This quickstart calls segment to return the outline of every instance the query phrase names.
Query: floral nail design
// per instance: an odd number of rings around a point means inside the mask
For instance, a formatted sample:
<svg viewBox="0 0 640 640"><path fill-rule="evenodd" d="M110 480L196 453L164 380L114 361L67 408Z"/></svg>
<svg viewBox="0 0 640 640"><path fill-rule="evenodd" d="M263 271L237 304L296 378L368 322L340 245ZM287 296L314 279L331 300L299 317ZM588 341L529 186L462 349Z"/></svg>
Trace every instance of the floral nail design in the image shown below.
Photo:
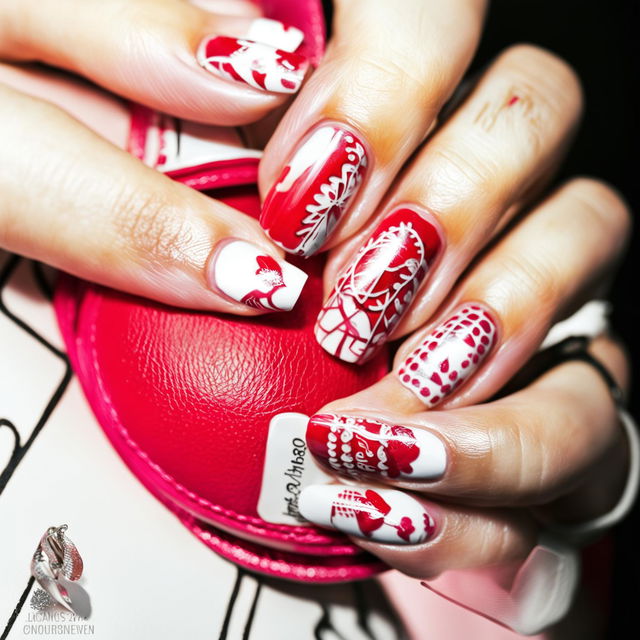
<svg viewBox="0 0 640 640"><path fill-rule="evenodd" d="M313 485L302 490L299 502L300 513L307 519L316 524L336 529L348 534L382 543L393 544L419 544L433 536L435 529L434 520L421 504L407 493L395 490L372 489L364 487L348 487L337 485Z"/></svg>
<svg viewBox="0 0 640 640"><path fill-rule="evenodd" d="M296 151L265 199L261 216L260 223L272 240L291 253L304 256L309 256L321 249L352 202L363 180L368 161L364 145L354 133L338 125L324 125L315 129Z"/></svg>
<svg viewBox="0 0 640 640"><path fill-rule="evenodd" d="M441 440L430 431L382 422L370 418L319 414L311 417L307 428L306 437L309 448L316 458L336 473L357 478L366 476L417 480L432 480L443 476L446 465L446 450Z"/></svg>
<svg viewBox="0 0 640 640"><path fill-rule="evenodd" d="M432 331L425 339L420 346L411 353L397 373L400 382L414 393L429 408L437 405L459 387L475 372L494 346L497 338L497 325L490 312L479 304L472 303L463 305L446 321Z"/></svg>
<svg viewBox="0 0 640 640"><path fill-rule="evenodd" d="M385 343L408 309L419 287L440 250L441 244L440 236L435 226L416 211L407 207L400 207L384 218L347 268L340 276L334 289L320 312L315 330L316 339L325 350L344 361L362 363L371 357Z"/></svg>
<svg viewBox="0 0 640 640"><path fill-rule="evenodd" d="M197 53L197 59L201 66L210 72L225 79L246 84L256 89L280 93L293 93L298 92L309 64L306 58L299 54L278 49L266 44L250 40L221 36L211 36L202 42Z"/></svg>
<svg viewBox="0 0 640 640"><path fill-rule="evenodd" d="M233 299L243 303L252 308L270 311L287 311L293 308L299 296L307 278L306 274L296 267L284 261L278 260L266 254L258 247L245 241L236 240L226 243L219 249L212 264L211 277L214 286Z"/></svg>

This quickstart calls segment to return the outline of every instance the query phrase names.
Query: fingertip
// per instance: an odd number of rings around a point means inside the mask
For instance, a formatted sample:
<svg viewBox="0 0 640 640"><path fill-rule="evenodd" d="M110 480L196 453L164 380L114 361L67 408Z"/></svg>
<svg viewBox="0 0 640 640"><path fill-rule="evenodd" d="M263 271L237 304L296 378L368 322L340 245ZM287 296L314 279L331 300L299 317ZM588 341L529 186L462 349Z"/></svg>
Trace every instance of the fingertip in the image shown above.
<svg viewBox="0 0 640 640"><path fill-rule="evenodd" d="M207 269L207 278L211 288L233 300L260 311L290 311L295 306L308 277L302 270L283 260L274 257L253 243L237 238L226 238L217 244L212 253Z"/></svg>

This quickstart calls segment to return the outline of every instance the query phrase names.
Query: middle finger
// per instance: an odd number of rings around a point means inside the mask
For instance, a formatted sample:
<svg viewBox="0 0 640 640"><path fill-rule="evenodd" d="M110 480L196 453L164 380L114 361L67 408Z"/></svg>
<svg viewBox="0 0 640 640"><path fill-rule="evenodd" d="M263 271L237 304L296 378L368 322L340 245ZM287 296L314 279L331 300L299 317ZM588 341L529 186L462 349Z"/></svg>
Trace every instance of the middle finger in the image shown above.
<svg viewBox="0 0 640 640"><path fill-rule="evenodd" d="M580 116L582 100L578 80L567 64L548 52L531 46L515 46L499 57L463 106L419 154L369 227L340 249L328 267L325 282L337 282L320 313L315 334L322 347L342 360L361 363L370 358L387 339L403 335L425 322L442 301L465 268L504 222L534 184L547 175L560 156Z"/></svg>

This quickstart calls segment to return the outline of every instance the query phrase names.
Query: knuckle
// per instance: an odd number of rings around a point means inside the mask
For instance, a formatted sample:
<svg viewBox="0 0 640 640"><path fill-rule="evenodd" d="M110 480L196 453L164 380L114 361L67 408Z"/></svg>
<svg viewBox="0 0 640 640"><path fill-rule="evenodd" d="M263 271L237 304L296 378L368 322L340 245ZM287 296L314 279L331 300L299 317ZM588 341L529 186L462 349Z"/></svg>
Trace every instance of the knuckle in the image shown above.
<svg viewBox="0 0 640 640"><path fill-rule="evenodd" d="M539 433L539 426L535 424L536 418L517 405L497 408L494 424L499 426L491 429L493 465L496 474L495 481L501 492L515 504L529 504L531 500L539 497L543 489L546 475L547 461L543 450L535 439L530 438L532 433Z"/></svg>
<svg viewBox="0 0 640 640"><path fill-rule="evenodd" d="M521 319L524 323L530 322L530 300L536 300L537 317L536 321L539 326L547 326L550 322L557 309L559 301L564 294L564 279L562 275L561 265L555 261L542 259L536 252L515 252L507 254L501 259L498 272L503 275L495 282L495 291L492 296L502 298L499 308L507 308L512 310L514 318L518 316L517 309L523 305L526 313Z"/></svg>
<svg viewBox="0 0 640 640"><path fill-rule="evenodd" d="M440 74L433 70L427 74L416 70L415 60L407 59L407 52L396 52L390 55L381 56L379 52L369 51L363 53L354 64L358 64L351 76L365 95L387 96L390 102L397 103L398 96L403 96L403 98L419 105L423 105L433 96L438 94L438 81Z"/></svg>
<svg viewBox="0 0 640 640"><path fill-rule="evenodd" d="M490 190L500 184L500 163L489 154L485 154L480 161L479 153L483 151L482 145L467 145L463 148L457 148L453 145L437 145L432 148L429 165L420 177L422 183L421 190L428 194L429 206L436 214L445 217L450 210L463 206L468 200L470 205L475 206L479 195L492 197L497 200L500 196L499 189L495 188L496 195Z"/></svg>
<svg viewBox="0 0 640 640"><path fill-rule="evenodd" d="M122 249L134 253L136 258L154 262L165 259L174 259L188 240L188 229L184 215L160 193L138 192L127 190L117 195L113 212L112 223L116 231L116 235L124 243Z"/></svg>
<svg viewBox="0 0 640 640"><path fill-rule="evenodd" d="M504 62L515 70L528 74L534 73L536 77L549 78L553 80L560 86L567 87L572 90L581 91L581 82L578 74L571 64L553 52L535 45L522 43L510 46L502 55Z"/></svg>

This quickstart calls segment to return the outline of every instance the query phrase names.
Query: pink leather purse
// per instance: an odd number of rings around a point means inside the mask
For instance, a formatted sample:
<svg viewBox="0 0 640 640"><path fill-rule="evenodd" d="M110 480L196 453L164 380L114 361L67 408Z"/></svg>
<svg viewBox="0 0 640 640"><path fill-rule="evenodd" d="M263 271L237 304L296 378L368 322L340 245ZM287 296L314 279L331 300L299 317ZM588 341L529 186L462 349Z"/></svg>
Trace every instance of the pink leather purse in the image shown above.
<svg viewBox="0 0 640 640"><path fill-rule="evenodd" d="M388 363L384 353L364 367L348 365L334 359L318 346L311 331L322 301L322 257L298 263L310 275L303 294L294 312L250 318L185 311L130 296L62 275L56 291L56 312L72 363L94 413L115 449L139 480L205 544L223 556L251 570L288 579L315 582L332 582L365 578L384 568L380 561L364 553L342 535L312 527L303 522L285 523L264 518L259 503L267 498L263 474L270 438L279 437L281 423L271 419L282 412L312 413L331 400L352 393L374 382L387 371ZM212 195L257 218L260 206L256 186L257 154L251 152L207 162L197 155L208 145L206 128L174 119L134 104L129 150L142 160L194 188L213 190ZM312 0L294 2L269 0L263 3L265 14L304 30L306 54L317 63L324 44L324 26L320 3ZM283 485L294 503L301 467L311 464L302 438L290 438L290 459L272 473L290 473ZM202 141L191 157L184 157L185 145L175 144L178 135Z"/></svg>

